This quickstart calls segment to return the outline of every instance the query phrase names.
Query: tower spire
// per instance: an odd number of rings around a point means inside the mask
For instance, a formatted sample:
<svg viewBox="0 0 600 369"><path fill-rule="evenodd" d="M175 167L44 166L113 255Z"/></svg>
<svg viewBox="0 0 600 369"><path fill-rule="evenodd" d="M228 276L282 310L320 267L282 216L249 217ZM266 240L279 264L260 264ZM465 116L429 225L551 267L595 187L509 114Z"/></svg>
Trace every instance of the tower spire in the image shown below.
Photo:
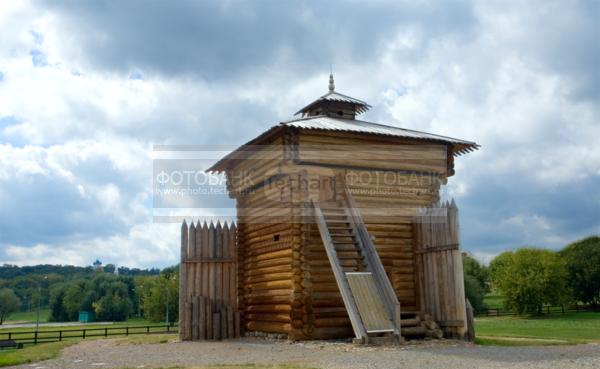
<svg viewBox="0 0 600 369"><path fill-rule="evenodd" d="M335 90L334 78L332 73L330 73L329 82L329 91L332 92Z"/></svg>

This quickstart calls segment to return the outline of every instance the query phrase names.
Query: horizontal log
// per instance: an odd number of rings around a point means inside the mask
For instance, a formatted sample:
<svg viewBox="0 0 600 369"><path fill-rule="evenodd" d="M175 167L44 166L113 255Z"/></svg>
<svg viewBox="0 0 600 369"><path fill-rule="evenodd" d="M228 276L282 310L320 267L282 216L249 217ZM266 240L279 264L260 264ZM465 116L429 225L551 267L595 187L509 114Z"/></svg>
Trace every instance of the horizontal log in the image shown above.
<svg viewBox="0 0 600 369"><path fill-rule="evenodd" d="M268 267L258 268L247 270L245 274L248 276L255 276L268 275L280 273L291 272L292 268L290 263L285 263L285 264L273 266L274 267Z"/></svg>
<svg viewBox="0 0 600 369"><path fill-rule="evenodd" d="M249 257L263 255L267 254L271 254L277 251L292 249L292 237L285 237L287 238L281 239L277 242L272 241L263 241L262 245L258 245L261 246L256 248L251 246L246 249L246 257L249 258Z"/></svg>
<svg viewBox="0 0 600 369"><path fill-rule="evenodd" d="M189 264L204 263L233 263L237 261L237 259L235 258L204 258L192 257L194 258L189 258L184 261L183 263Z"/></svg>
<svg viewBox="0 0 600 369"><path fill-rule="evenodd" d="M392 279L392 284L394 288L394 289L401 290L413 290L413 292L415 288L415 284L414 281L397 281L394 279Z"/></svg>
<svg viewBox="0 0 600 369"><path fill-rule="evenodd" d="M393 272L392 280L399 282L402 281L402 282L406 281L410 281L410 282L414 281L415 278L414 273L399 274L395 272Z"/></svg>
<svg viewBox="0 0 600 369"><path fill-rule="evenodd" d="M248 256L245 261L246 264L250 264L254 262L256 262L268 260L280 259L281 258L292 257L293 253L291 249L284 249L286 250L281 250L255 256Z"/></svg>
<svg viewBox="0 0 600 369"><path fill-rule="evenodd" d="M291 323L287 323L264 321L248 321L246 324L246 329L249 331L255 331L273 333L277 333L286 334L290 332L292 328Z"/></svg>
<svg viewBox="0 0 600 369"><path fill-rule="evenodd" d="M252 270L256 270L278 266L285 265L289 265L291 266L290 262L291 260L291 256L287 256L285 257L267 260L256 261L244 260L244 264L243 268L247 271Z"/></svg>
<svg viewBox="0 0 600 369"><path fill-rule="evenodd" d="M415 291L413 290L399 290L401 291L396 291L396 293L399 299L405 298L414 299L414 295Z"/></svg>
<svg viewBox="0 0 600 369"><path fill-rule="evenodd" d="M273 242L273 235L278 235L281 237L286 237L290 235L292 230L291 224L286 224L287 227L283 228L275 229L266 229L256 232L251 235L244 235L245 245L252 245L259 244L263 241L269 241Z"/></svg>
<svg viewBox="0 0 600 369"><path fill-rule="evenodd" d="M414 220L414 216L405 215L392 217L388 216L383 216L375 214L370 214L365 211L361 211L361 214L365 223L373 223L386 224L409 223ZM360 209L360 204L358 206Z"/></svg>
<svg viewBox="0 0 600 369"><path fill-rule="evenodd" d="M313 307L342 307L344 306L342 298L339 292L313 292L312 299Z"/></svg>
<svg viewBox="0 0 600 369"><path fill-rule="evenodd" d="M402 336L424 336L426 332L426 328L423 326L418 326L414 327L401 327L401 332Z"/></svg>
<svg viewBox="0 0 600 369"><path fill-rule="evenodd" d="M342 327L350 325L350 319L347 317L340 317L336 318L329 317L325 318L315 318L314 322L314 326L319 328L322 327Z"/></svg>
<svg viewBox="0 0 600 369"><path fill-rule="evenodd" d="M251 306L277 304L281 304L286 303L291 305L292 302L291 291L286 290L286 293L281 295L267 296L255 296L251 297L245 296L245 302L247 306Z"/></svg>
<svg viewBox="0 0 600 369"><path fill-rule="evenodd" d="M337 313L341 315L346 314L347 316L347 311L345 307L343 306L337 306L333 307L314 307L312 311L316 314L330 314Z"/></svg>
<svg viewBox="0 0 600 369"><path fill-rule="evenodd" d="M265 282L270 282L284 280L293 280L293 272L286 272L284 273L272 273L260 275L251 276L244 278L244 283L249 284Z"/></svg>
<svg viewBox="0 0 600 369"><path fill-rule="evenodd" d="M447 161L447 152L440 148L433 149L410 146L377 144L369 145L355 145L333 144L326 145L315 143L302 142L299 148L299 155L301 159L309 161L316 158L338 159L342 159L350 157L356 157L362 160L377 161L385 160L388 161L405 161L409 162L422 161Z"/></svg>
<svg viewBox="0 0 600 369"><path fill-rule="evenodd" d="M375 245L376 250L379 252L391 251L394 252L400 252L409 255L414 255L413 251L413 247L412 243L410 244L402 242L402 243L393 244L389 245L387 244L383 244Z"/></svg>
<svg viewBox="0 0 600 369"><path fill-rule="evenodd" d="M275 296L287 296L291 295L292 291L292 289L286 288L282 289L271 289L259 291L260 290L246 292L245 297L248 298L256 297Z"/></svg>
<svg viewBox="0 0 600 369"><path fill-rule="evenodd" d="M310 278L313 283L313 284L322 283L335 283L336 280L334 275L331 273L329 274L311 274Z"/></svg>
<svg viewBox="0 0 600 369"><path fill-rule="evenodd" d="M260 321L279 322L286 323L291 322L290 314L282 314L270 313L266 314L254 313L246 313L244 316L247 321Z"/></svg>
<svg viewBox="0 0 600 369"><path fill-rule="evenodd" d="M256 235L261 234L268 233L272 234L281 232L290 228L290 223L259 223L257 224L251 223L246 224L246 229L244 233L245 237L250 238L254 237Z"/></svg>
<svg viewBox="0 0 600 369"><path fill-rule="evenodd" d="M251 291L260 290L284 289L290 288L288 289L292 289L293 284L291 280L277 280L279 281L274 281L254 283L246 283L244 287L253 290Z"/></svg>
<svg viewBox="0 0 600 369"><path fill-rule="evenodd" d="M412 238L410 239L388 238L375 236L375 238L373 242L376 247L381 246L387 245L402 246L412 246L413 242Z"/></svg>
<svg viewBox="0 0 600 369"><path fill-rule="evenodd" d="M393 232L396 231L405 232L412 231L412 227L411 224L401 223L388 224L384 223L367 223L365 224L370 234L371 233L384 232L389 231Z"/></svg>

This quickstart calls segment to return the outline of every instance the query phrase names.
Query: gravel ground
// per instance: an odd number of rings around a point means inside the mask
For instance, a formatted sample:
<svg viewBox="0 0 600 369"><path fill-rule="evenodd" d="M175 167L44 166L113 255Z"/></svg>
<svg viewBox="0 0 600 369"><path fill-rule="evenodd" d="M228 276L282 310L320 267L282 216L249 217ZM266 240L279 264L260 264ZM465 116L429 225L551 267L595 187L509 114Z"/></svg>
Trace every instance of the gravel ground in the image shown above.
<svg viewBox="0 0 600 369"><path fill-rule="evenodd" d="M274 364L281 363L303 365L325 369L352 368L448 368L455 369L478 368L600 368L600 345L592 344L571 346L515 347L475 346L467 343L452 341L428 341L395 347L356 346L348 343L316 342L289 343L282 341L267 341L252 337L239 340L223 342L181 342L158 344L128 345L116 345L109 340L85 341L65 349L59 358L35 364L27 364L11 368L44 369L122 368L147 368L217 364Z"/></svg>

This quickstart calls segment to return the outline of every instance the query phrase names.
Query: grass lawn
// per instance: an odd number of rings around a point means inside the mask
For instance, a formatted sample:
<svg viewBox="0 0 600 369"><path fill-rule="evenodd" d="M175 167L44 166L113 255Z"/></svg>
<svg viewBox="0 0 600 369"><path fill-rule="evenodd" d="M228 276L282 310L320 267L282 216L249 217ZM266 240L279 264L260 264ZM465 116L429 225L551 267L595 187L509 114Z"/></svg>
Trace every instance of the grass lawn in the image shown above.
<svg viewBox="0 0 600 369"><path fill-rule="evenodd" d="M37 314L35 310L31 312L17 312L10 315L8 319L3 323L7 324L28 323L35 323L37 318L36 316ZM41 309L40 312L40 322L47 322L49 318L50 314L50 309Z"/></svg>
<svg viewBox="0 0 600 369"><path fill-rule="evenodd" d="M546 315L539 317L481 317L475 319L476 336L478 337L477 343L486 345L549 345L600 342L600 312L585 312L583 313L573 313Z"/></svg>
<svg viewBox="0 0 600 369"><path fill-rule="evenodd" d="M503 307L503 300L504 302L503 296L498 293L494 292L490 292L484 296L484 303L488 309L502 309Z"/></svg>
<svg viewBox="0 0 600 369"><path fill-rule="evenodd" d="M82 329L86 329L86 339L91 338L103 338L105 332L104 329L108 327L108 334L113 334L107 338L113 338L139 340L143 340L144 335L125 336L126 331L125 327L129 327L129 334L147 332L145 326L156 326L156 328L151 328L149 332L162 332L164 329L164 323L154 323L141 319L134 319L124 322L120 322L112 324L82 324L70 326L40 326L38 333L38 339L42 341L46 339L56 340L59 335L58 331L62 331L62 338L71 342L81 340ZM12 333L12 338L18 341L33 340L34 336L34 328L30 327L25 327L21 328L0 328L0 339L8 339L8 332ZM0 357L3 357L5 352L0 351ZM155 340L159 338L145 338L148 340ZM176 337L176 335L171 334L171 336ZM25 349L29 349L29 344Z"/></svg>
<svg viewBox="0 0 600 369"><path fill-rule="evenodd" d="M77 341L72 340L70 341L66 341L42 344L33 346L28 346L22 349L18 349L4 350L0 351L0 367L5 366L17 365L19 364L37 362L53 358L57 356L62 349L77 342Z"/></svg>
<svg viewBox="0 0 600 369"><path fill-rule="evenodd" d="M77 343L82 340L79 338L73 338L60 342L54 342L35 345L28 345L22 349L18 349L4 350L0 351L0 367L36 362L55 358L60 352L64 348ZM152 334L150 335L137 335L124 337L112 338L117 345L138 344L156 344L172 342L176 341L179 337L175 334ZM101 340L104 337L94 337Z"/></svg>

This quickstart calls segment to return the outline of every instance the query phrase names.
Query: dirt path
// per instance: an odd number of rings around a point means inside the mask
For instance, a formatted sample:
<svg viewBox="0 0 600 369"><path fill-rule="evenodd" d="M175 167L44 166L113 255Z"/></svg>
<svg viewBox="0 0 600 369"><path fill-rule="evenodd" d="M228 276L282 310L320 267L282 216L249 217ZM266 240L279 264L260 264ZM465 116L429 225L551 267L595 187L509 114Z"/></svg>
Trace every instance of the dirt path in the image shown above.
<svg viewBox="0 0 600 369"><path fill-rule="evenodd" d="M134 345L116 345L110 340L86 341L66 349L59 358L35 364L27 364L11 368L46 369L120 368L126 367L137 368L146 368L216 364L273 364L282 363L304 365L326 369L349 368L449 368L454 369L477 368L567 368L600 368L600 345L594 344L571 346L524 347L508 347L476 346L460 342L448 341L426 342L398 347L359 347L344 343L304 342L300 343L274 342L255 339L243 339L238 341L218 342L193 342Z"/></svg>

